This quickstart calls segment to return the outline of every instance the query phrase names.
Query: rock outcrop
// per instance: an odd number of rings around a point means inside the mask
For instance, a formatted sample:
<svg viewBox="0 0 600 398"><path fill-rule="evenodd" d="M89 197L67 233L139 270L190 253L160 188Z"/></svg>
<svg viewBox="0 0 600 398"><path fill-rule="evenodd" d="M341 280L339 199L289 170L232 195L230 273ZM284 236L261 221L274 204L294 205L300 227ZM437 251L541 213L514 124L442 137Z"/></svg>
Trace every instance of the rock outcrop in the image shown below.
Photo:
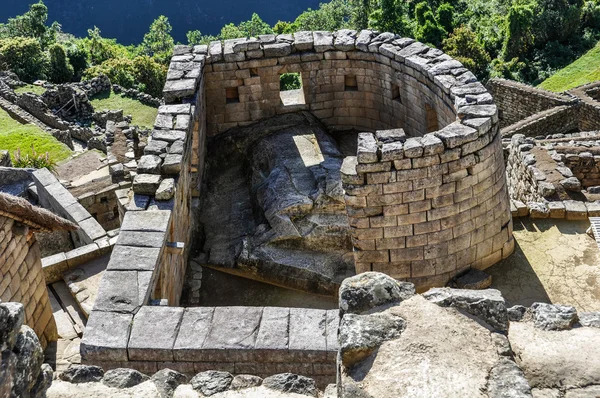
<svg viewBox="0 0 600 398"><path fill-rule="evenodd" d="M353 269L352 252L340 173L342 155L335 142L316 119L306 112L279 116L245 127L232 130L209 141L205 182L206 186L200 220L206 238L198 244L199 255L195 262L253 278L297 289L331 295L335 294L340 283Z"/></svg>

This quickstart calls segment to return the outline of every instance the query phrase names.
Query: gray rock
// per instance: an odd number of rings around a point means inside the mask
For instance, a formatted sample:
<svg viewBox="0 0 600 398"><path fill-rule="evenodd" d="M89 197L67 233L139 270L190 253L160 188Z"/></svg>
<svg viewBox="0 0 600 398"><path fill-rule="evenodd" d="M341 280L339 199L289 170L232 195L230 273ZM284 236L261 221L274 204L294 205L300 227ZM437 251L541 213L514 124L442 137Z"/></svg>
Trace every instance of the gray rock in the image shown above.
<svg viewBox="0 0 600 398"><path fill-rule="evenodd" d="M555 186L551 183L544 181L539 181L538 184L538 192L541 196L546 197L553 196L556 191L556 190Z"/></svg>
<svg viewBox="0 0 600 398"><path fill-rule="evenodd" d="M76 384L94 382L98 382L103 379L104 373L103 369L97 366L79 365L71 365L68 369L59 375L59 377L61 380Z"/></svg>
<svg viewBox="0 0 600 398"><path fill-rule="evenodd" d="M556 305L545 303L534 303L531 308L535 325L537 327L544 330L566 330L571 328L578 319L576 308L569 306Z"/></svg>
<svg viewBox="0 0 600 398"><path fill-rule="evenodd" d="M30 391L34 388L41 370L44 356L39 340L35 333L30 327L23 325L16 339L13 351L16 355L15 372L13 380L12 394L16 397L27 396Z"/></svg>
<svg viewBox="0 0 600 398"><path fill-rule="evenodd" d="M363 313L381 306L388 306L396 304L411 297L415 294L415 288L413 284L408 282L399 282L389 276L382 273L372 272L366 272L346 279L342 282L339 292L339 305L341 314L348 313Z"/></svg>
<svg viewBox="0 0 600 398"><path fill-rule="evenodd" d="M137 169L138 173L142 174L146 173L147 174L160 174L162 161L161 158L155 155L143 155L138 161L137 165Z"/></svg>
<svg viewBox="0 0 600 398"><path fill-rule="evenodd" d="M318 391L314 380L310 378L290 373L285 373L281 374L278 374L268 377L263 380L263 386L268 388L286 393L292 393L316 397L318 396Z"/></svg>
<svg viewBox="0 0 600 398"><path fill-rule="evenodd" d="M587 191L592 194L596 194L600 193L600 186L595 186L591 187L589 187L588 186Z"/></svg>
<svg viewBox="0 0 600 398"><path fill-rule="evenodd" d="M194 390L201 392L205 396L211 396L218 393L226 391L230 388L234 377L228 372L218 371L207 371L198 374L192 378L190 382Z"/></svg>
<svg viewBox="0 0 600 398"><path fill-rule="evenodd" d="M579 192L582 190L582 186L580 181L575 177L570 177L560 181L560 183L565 189L566 190L575 192Z"/></svg>
<svg viewBox="0 0 600 398"><path fill-rule="evenodd" d="M150 379L155 385L159 392L162 398L171 398L174 392L180 384L183 384L187 382L187 377L179 372L174 371L170 369L162 369L153 375Z"/></svg>
<svg viewBox="0 0 600 398"><path fill-rule="evenodd" d="M504 331L508 330L508 318L506 306L506 302L498 290L494 289L489 289L476 291L460 289L438 288L434 288L423 294L426 299L439 305L445 307L454 307L465 311L481 319L497 330Z"/></svg>
<svg viewBox="0 0 600 398"><path fill-rule="evenodd" d="M527 312L527 308L521 305L516 305L507 309L508 317L510 321L521 321L526 313Z"/></svg>
<svg viewBox="0 0 600 398"><path fill-rule="evenodd" d="M366 315L345 314L342 319L340 326L339 333L340 355L344 366L350 367L366 358L384 342L399 337L405 327L405 322L401 317L387 313L378 313Z"/></svg>
<svg viewBox="0 0 600 398"><path fill-rule="evenodd" d="M491 398L525 398L532 397L531 388L521 369L517 365L514 361L504 358L494 367L490 373L487 389L488 397Z"/></svg>
<svg viewBox="0 0 600 398"><path fill-rule="evenodd" d="M102 380L102 383L110 387L119 388L127 388L132 387L150 379L149 377L143 374L138 371L133 369L121 368L116 368L118 369L113 369L106 372Z"/></svg>
<svg viewBox="0 0 600 398"><path fill-rule="evenodd" d="M24 321L24 306L19 303L9 302L0 304L0 351L4 351L8 348L12 348L16 341L17 335Z"/></svg>
<svg viewBox="0 0 600 398"><path fill-rule="evenodd" d="M463 289L478 290L485 289L491 286L492 280L492 276L483 271L475 269L471 269L467 272L454 280L454 287Z"/></svg>
<svg viewBox="0 0 600 398"><path fill-rule="evenodd" d="M573 176L572 170L567 167L563 166L557 166L556 169L560 174L566 178L574 177Z"/></svg>
<svg viewBox="0 0 600 398"><path fill-rule="evenodd" d="M38 376L37 380L30 393L30 396L36 398L43 398L46 396L46 392L50 387L52 383L53 377L53 371L50 365L45 363L41 365L41 370Z"/></svg>
<svg viewBox="0 0 600 398"><path fill-rule="evenodd" d="M583 326L600 328L600 312L583 312L578 314L579 319L579 323Z"/></svg>
<svg viewBox="0 0 600 398"><path fill-rule="evenodd" d="M135 176L132 187L133 187L133 191L137 194L148 195L154 195L156 191L160 185L161 179L161 175L151 174L139 174Z"/></svg>
<svg viewBox="0 0 600 398"><path fill-rule="evenodd" d="M564 398L596 398L600 397L600 385L589 386L584 388L580 388L569 390L565 392Z"/></svg>
<svg viewBox="0 0 600 398"><path fill-rule="evenodd" d="M175 190L175 181L171 177L166 179L162 180L155 194L155 199L163 201L165 200L169 200L173 197Z"/></svg>
<svg viewBox="0 0 600 398"><path fill-rule="evenodd" d="M233 379L231 383L230 390L239 390L247 388L256 387L261 385L263 380L262 378L257 376L251 375L247 375L241 374L243 375L236 375Z"/></svg>

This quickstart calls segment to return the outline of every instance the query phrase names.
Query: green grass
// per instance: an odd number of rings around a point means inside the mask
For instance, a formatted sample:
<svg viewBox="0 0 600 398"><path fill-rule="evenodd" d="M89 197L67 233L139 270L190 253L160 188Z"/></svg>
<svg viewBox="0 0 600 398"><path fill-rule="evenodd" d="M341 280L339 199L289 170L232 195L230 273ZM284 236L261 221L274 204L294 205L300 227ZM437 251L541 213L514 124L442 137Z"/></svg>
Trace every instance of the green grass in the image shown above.
<svg viewBox="0 0 600 398"><path fill-rule="evenodd" d="M153 127L156 117L158 113L158 109L145 105L138 101L118 94L110 93L103 93L91 98L91 103L96 111L111 110L116 110L123 109L123 116L132 115L132 124L137 125L143 128L150 129Z"/></svg>
<svg viewBox="0 0 600 398"><path fill-rule="evenodd" d="M22 124L15 120L6 112L0 108L0 149L9 150L12 159L15 151L20 148L22 155L31 154L31 147L33 146L38 155L48 153L51 159L58 162L71 156L71 150L64 144L55 139L52 135L31 124Z"/></svg>
<svg viewBox="0 0 600 398"><path fill-rule="evenodd" d="M29 85L18 87L14 90L16 94L30 93L34 93L38 95L42 95L46 90L45 88L41 86L31 85L27 84Z"/></svg>
<svg viewBox="0 0 600 398"><path fill-rule="evenodd" d="M541 83L539 87L550 91L559 92L565 91L595 81L600 80L600 42L593 48L584 55L549 78Z"/></svg>

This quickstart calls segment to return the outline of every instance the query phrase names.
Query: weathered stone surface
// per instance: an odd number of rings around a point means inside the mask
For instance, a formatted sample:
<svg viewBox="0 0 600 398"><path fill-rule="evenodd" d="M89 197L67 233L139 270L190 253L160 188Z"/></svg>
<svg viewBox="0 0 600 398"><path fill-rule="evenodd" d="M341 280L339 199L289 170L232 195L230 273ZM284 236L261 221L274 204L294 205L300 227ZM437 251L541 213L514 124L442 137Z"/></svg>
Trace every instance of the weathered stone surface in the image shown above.
<svg viewBox="0 0 600 398"><path fill-rule="evenodd" d="M133 315L110 312L92 311L86 326L86 331L82 340L80 348L82 358L86 360L109 361L127 361L127 346Z"/></svg>
<svg viewBox="0 0 600 398"><path fill-rule="evenodd" d="M281 374L278 374L268 377L263 380L263 386L267 388L287 393L292 393L316 397L318 396L318 391L314 380L306 377L290 373L285 373Z"/></svg>
<svg viewBox="0 0 600 398"><path fill-rule="evenodd" d="M16 397L27 396L34 388L39 377L44 357L42 348L38 339L35 333L29 326L22 325L18 333L12 351L16 354L15 369L14 376L12 382L12 396ZM8 354L5 350L1 355L3 356Z"/></svg>
<svg viewBox="0 0 600 398"><path fill-rule="evenodd" d="M521 321L525 315L527 311L527 308L521 305L516 305L507 309L507 311L508 317L510 321Z"/></svg>
<svg viewBox="0 0 600 398"><path fill-rule="evenodd" d="M427 301L421 296L417 295L385 311L405 320L405 328L398 338L384 342L374 354L345 372L355 384L351 389L353 395L347 396L384 398L391 397L470 397L487 398L488 381L493 368L497 365L501 358L494 343L490 337L490 331L479 322L453 308L444 308ZM344 391L351 384L342 379Z"/></svg>
<svg viewBox="0 0 600 398"><path fill-rule="evenodd" d="M508 318L505 300L498 290L491 289L476 291L471 290L440 288L434 288L423 294L426 299L441 306L446 306L455 307L464 310L486 322L492 327L502 331L508 330Z"/></svg>
<svg viewBox="0 0 600 398"><path fill-rule="evenodd" d="M160 248L165 244L166 234L161 232L128 231L121 231L118 236L116 246L133 246L155 248Z"/></svg>
<svg viewBox="0 0 600 398"><path fill-rule="evenodd" d="M81 383L98 382L103 378L104 374L103 369L97 366L79 365L71 365L66 371L62 372L59 376L61 380L76 384Z"/></svg>
<svg viewBox="0 0 600 398"><path fill-rule="evenodd" d="M152 306L143 306L134 317L128 347L128 353L130 360L149 361L173 361L173 348L179 329L184 310L183 308L172 307Z"/></svg>
<svg viewBox="0 0 600 398"><path fill-rule="evenodd" d="M161 158L155 155L144 155L138 160L138 164L137 171L141 174L160 174L160 167L162 162Z"/></svg>
<svg viewBox="0 0 600 398"><path fill-rule="evenodd" d="M201 393L205 396L210 396L228 390L233 380L233 376L229 373L220 371L207 371L198 374L192 378L190 382L193 388Z"/></svg>
<svg viewBox="0 0 600 398"><path fill-rule="evenodd" d="M132 369L124 368L118 368L107 371L102 379L102 383L110 387L119 388L129 388L137 385L150 379L149 377L136 370Z"/></svg>
<svg viewBox="0 0 600 398"><path fill-rule="evenodd" d="M179 333L174 346L174 356L176 361L195 361L199 356L205 340L209 332L214 312L214 308L208 307L198 307L196 308L186 308L184 312L181 324L180 329L186 331L185 333Z"/></svg>
<svg viewBox="0 0 600 398"><path fill-rule="evenodd" d="M166 232L171 216L171 211L146 211L144 212L127 212L123 220L120 230L123 231L137 231L160 232Z"/></svg>
<svg viewBox="0 0 600 398"><path fill-rule="evenodd" d="M579 323L583 326L600 328L600 312L582 312L578 314L579 319Z"/></svg>
<svg viewBox="0 0 600 398"><path fill-rule="evenodd" d="M354 313L358 314L367 312L381 306L387 306L394 305L415 295L415 288L412 283L404 282L399 282L385 274L373 272L367 272L345 279L340 287L339 296L340 310L342 314L347 313Z"/></svg>
<svg viewBox="0 0 600 398"><path fill-rule="evenodd" d="M162 201L170 200L173 196L175 192L175 180L171 178L166 179L162 180L155 194L155 199Z"/></svg>
<svg viewBox="0 0 600 398"><path fill-rule="evenodd" d="M170 369L162 369L153 375L150 380L153 382L157 389L160 394L161 398L168 398L172 397L174 392L179 385L187 382L187 377L181 373L175 371Z"/></svg>
<svg viewBox="0 0 600 398"><path fill-rule="evenodd" d="M149 195L154 195L160 184L161 180L161 176L153 174L139 174L135 176L133 183L133 188L134 192L138 194Z"/></svg>
<svg viewBox="0 0 600 398"><path fill-rule="evenodd" d="M560 181L560 183L566 190L575 192L579 192L582 190L582 186L580 181L575 177L570 177Z"/></svg>
<svg viewBox="0 0 600 398"><path fill-rule="evenodd" d="M564 398L596 398L600 396L600 386L596 385L595 386L591 386L578 389L568 390L565 393ZM538 397L533 397L536 398Z"/></svg>
<svg viewBox="0 0 600 398"><path fill-rule="evenodd" d="M160 248L156 247L134 247L119 245L117 245L113 250L110 260L107 266L107 270L112 271L126 271L130 270L141 271L153 271L158 264L160 252Z"/></svg>
<svg viewBox="0 0 600 398"><path fill-rule="evenodd" d="M570 306L555 305L544 303L534 303L531 307L535 326L544 330L561 330L570 329L577 320L577 312L575 308Z"/></svg>
<svg viewBox="0 0 600 398"><path fill-rule="evenodd" d="M132 387L123 389L108 386L100 382L77 384L73 384L59 380L54 380L48 391L47 398L78 398L82 397L99 398L136 398L140 397L149 398L171 398L172 395L162 394L152 381L147 381Z"/></svg>
<svg viewBox="0 0 600 398"><path fill-rule="evenodd" d="M594 384L600 384L600 328L583 327L560 331L548 330L543 330L535 326L533 322L513 322L510 327L508 335L517 363L523 371L531 386L537 388L572 388L583 387Z"/></svg>
<svg viewBox="0 0 600 398"><path fill-rule="evenodd" d="M385 341L394 339L399 337L405 326L404 320L398 316L386 313L376 313L367 315L345 314L341 320L339 337L340 353L343 365L349 367L361 361L370 355Z"/></svg>
<svg viewBox="0 0 600 398"><path fill-rule="evenodd" d="M490 373L490 377L488 382L487 391L489 398L528 398L532 397L531 388L523 373L514 361L504 358L496 364Z"/></svg>
<svg viewBox="0 0 600 398"><path fill-rule="evenodd" d="M242 374L243 375L236 375L233 379L230 386L231 390L239 390L254 387L259 387L262 383L263 379L257 376L250 375L246 375Z"/></svg>
<svg viewBox="0 0 600 398"><path fill-rule="evenodd" d="M161 170L163 174L170 175L175 175L179 174L181 170L182 160L182 155L174 154L168 154L165 158L163 162Z"/></svg>

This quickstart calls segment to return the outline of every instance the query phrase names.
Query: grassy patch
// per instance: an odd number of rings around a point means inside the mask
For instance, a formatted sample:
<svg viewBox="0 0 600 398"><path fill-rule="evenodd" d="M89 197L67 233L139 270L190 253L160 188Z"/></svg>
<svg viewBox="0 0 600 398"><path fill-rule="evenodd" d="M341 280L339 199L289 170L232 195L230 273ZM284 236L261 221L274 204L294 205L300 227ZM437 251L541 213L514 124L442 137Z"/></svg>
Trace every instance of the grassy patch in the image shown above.
<svg viewBox="0 0 600 398"><path fill-rule="evenodd" d="M31 154L31 150L32 144L37 154L44 154L48 152L51 159L56 162L66 159L71 155L71 150L65 145L57 140L50 134L31 124L22 124L15 120L6 112L0 108L0 149L8 150L14 160L14 151L20 148L22 155Z"/></svg>
<svg viewBox="0 0 600 398"><path fill-rule="evenodd" d="M90 99L95 111L112 110L117 110L122 109L124 115L132 115L132 124L137 125L143 128L151 129L154 125L155 119L158 113L158 109L145 105L138 101L121 95L112 93L102 93Z"/></svg>
<svg viewBox="0 0 600 398"><path fill-rule="evenodd" d="M562 92L576 87L585 84L595 81L600 80L600 42L593 48L584 55L549 78L540 84L540 88L556 92Z"/></svg>
<svg viewBox="0 0 600 398"><path fill-rule="evenodd" d="M35 85L26 85L21 87L17 87L14 91L18 94L29 93L33 93L38 95L42 95L46 90L44 87Z"/></svg>

